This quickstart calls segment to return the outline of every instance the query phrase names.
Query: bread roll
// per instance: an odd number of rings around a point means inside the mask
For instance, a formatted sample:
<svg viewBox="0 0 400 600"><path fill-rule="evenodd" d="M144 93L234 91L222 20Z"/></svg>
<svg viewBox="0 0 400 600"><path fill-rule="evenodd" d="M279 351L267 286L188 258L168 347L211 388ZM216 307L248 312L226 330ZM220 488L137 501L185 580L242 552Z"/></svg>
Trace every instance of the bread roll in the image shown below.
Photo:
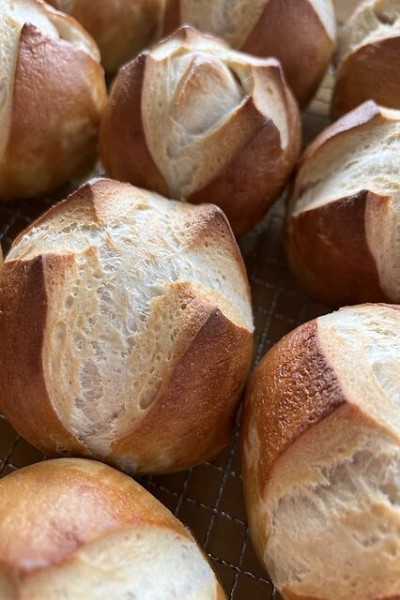
<svg viewBox="0 0 400 600"><path fill-rule="evenodd" d="M92 39L77 22L55 10L40 0L0 0L0 201L21 197L29 197L50 192L71 178L80 176L94 164L96 155L97 133L101 110L107 97L103 71L99 63L99 55L97 47Z"/></svg>
<svg viewBox="0 0 400 600"><path fill-rule="evenodd" d="M343 310L307 323L288 335L267 354L253 376L246 399L243 432L243 465L244 485L251 535L259 556L266 566L273 581L286 600L396 600L400 592L400 407L399 403L400 335L400 307L385 305L365 305Z"/></svg>
<svg viewBox="0 0 400 600"><path fill-rule="evenodd" d="M224 215L213 205L197 207L167 200L149 192L108 180L99 180L81 188L33 224L15 242L0 272L0 410L24 437L50 455L65 453L96 457L130 472L162 472L186 468L216 454L230 439L234 413L251 364L253 328L249 288L240 253Z"/></svg>
<svg viewBox="0 0 400 600"><path fill-rule="evenodd" d="M400 302L400 220L399 187L400 112L379 107L369 101L328 128L308 147L301 161L288 211L286 243L288 257L295 274L309 294L328 305L337 306L368 301L383 301Z"/></svg>
<svg viewBox="0 0 400 600"><path fill-rule="evenodd" d="M159 38L161 34L163 11L166 0L47 0L50 4L76 18L95 39L101 51L102 62L107 72L113 73L124 63L131 59L154 40Z"/></svg>
<svg viewBox="0 0 400 600"><path fill-rule="evenodd" d="M332 111L335 117L341 115L364 102L371 99L384 106L400 109L400 71L398 67L400 51L400 0L368 0L361 3L343 30L340 40L338 55L338 66L337 79L334 91Z"/></svg>
<svg viewBox="0 0 400 600"><path fill-rule="evenodd" d="M335 15L331 0L211 0L167 0L164 33L171 33L182 24L189 24L202 31L211 33L224 39L233 47L248 53L263 57L276 57L282 64L287 80L301 106L306 105L315 93L333 54L336 35Z"/></svg>
<svg viewBox="0 0 400 600"><path fill-rule="evenodd" d="M230 50L224 42L185 27L149 52L141 55L121 69L115 81L102 121L100 138L102 159L109 174L114 178L130 182L173 198L184 199L194 203L214 202L224 210L236 234L243 233L261 219L288 179L300 147L300 124L298 110L283 77L279 64L273 59L262 60Z"/></svg>
<svg viewBox="0 0 400 600"><path fill-rule="evenodd" d="M15 472L0 481L0 593L2 600L21 598L32 600L126 600L135 598L142 600L223 600L225 596L208 563L192 536L174 516L145 490L131 479L100 463L79 459L61 459L39 463Z"/></svg>

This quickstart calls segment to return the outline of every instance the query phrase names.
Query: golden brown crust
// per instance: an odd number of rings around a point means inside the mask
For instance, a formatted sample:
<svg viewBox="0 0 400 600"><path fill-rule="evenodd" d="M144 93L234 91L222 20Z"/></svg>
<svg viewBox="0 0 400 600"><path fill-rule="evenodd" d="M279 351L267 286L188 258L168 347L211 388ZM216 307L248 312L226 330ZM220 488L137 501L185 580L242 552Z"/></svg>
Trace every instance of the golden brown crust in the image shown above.
<svg viewBox="0 0 400 600"><path fill-rule="evenodd" d="M151 189L167 196L169 195L169 188L164 178L157 167L148 148L143 127L141 101L143 83L146 64L147 53L142 53L133 61L121 68L112 88L109 100L103 114L100 130L100 151L103 163L107 171L113 178L134 183L140 187Z"/></svg>
<svg viewBox="0 0 400 600"><path fill-rule="evenodd" d="M100 109L106 98L105 84L101 66L89 55L72 45L61 40L49 40L32 25L27 24L22 29L16 70L10 133L3 165L1 197L6 198L32 196L53 190L72 177L78 176L91 167L96 156L97 130L100 118ZM79 129L66 136L63 123L79 123ZM51 101L51 112L48 106Z"/></svg>
<svg viewBox="0 0 400 600"><path fill-rule="evenodd" d="M332 139L337 139L344 135L348 132L362 127L371 123L385 120L381 108L373 101L371 100L364 103L352 111L343 116L321 132L306 149L299 161L297 169L300 170L301 166L315 155L324 145L329 143ZM300 196L301 190L295 189L295 199Z"/></svg>
<svg viewBox="0 0 400 600"><path fill-rule="evenodd" d="M364 190L357 194L337 200L311 210L306 210L297 215L289 216L286 234L286 251L291 268L311 296L330 306L337 306L367 302L382 302L390 300L382 290L376 262L368 243L366 231L366 214L367 204L377 205L377 212L381 204L390 202L392 198L383 196Z"/></svg>
<svg viewBox="0 0 400 600"><path fill-rule="evenodd" d="M314 426L321 422L346 402L339 383L331 366L325 357L319 343L316 321L311 321L288 334L267 353L252 375L246 393L241 430L243 484L245 501L250 524L252 541L259 559L263 564L268 535L267 527L259 526L258 518L264 504L265 485L273 481L273 470L288 449ZM310 371L314 375L310 379Z"/></svg>
<svg viewBox="0 0 400 600"><path fill-rule="evenodd" d="M332 114L335 117L342 115L365 101L372 99L379 104L391 108L400 109L400 73L398 68L396 67L400 51L400 36L395 36L364 45L348 55L339 68L333 95Z"/></svg>
<svg viewBox="0 0 400 600"><path fill-rule="evenodd" d="M196 204L213 201L224 210L236 235L244 233L260 220L284 187L299 153L301 141L301 127L298 109L291 93L286 84L281 67L277 61L271 60L261 67L252 65L252 76L260 89L268 85L268 80L273 81L275 93L281 97L284 126L287 131L287 142L284 148L283 134L269 114L264 114L263 107L258 106L255 97L248 96L231 117L241 130L248 132L243 141L243 145L232 160L220 171L216 177L202 188L190 193L185 199ZM170 197L174 194L151 154L144 129L142 100L146 69L153 56L144 53L121 69L112 89L109 101L104 112L100 132L100 147L102 159L107 171L113 178L132 183ZM201 36L190 27L183 27L172 36L186 44L192 34Z"/></svg>
<svg viewBox="0 0 400 600"><path fill-rule="evenodd" d="M95 8L92 0L75 0L68 13L80 22L96 41L100 49L102 57L102 62L107 72L113 73L124 63L132 58L151 43L160 34L162 11L164 0L96 0ZM50 4L63 11L63 3L58 0L49 0Z"/></svg>
<svg viewBox="0 0 400 600"><path fill-rule="evenodd" d="M247 389L243 420L243 442L251 438L250 422L255 426L262 448L257 466L258 479L260 487L256 492L261 493L277 460L301 435L320 422L347 401L335 373L320 347L316 319L299 327L286 336L267 353L253 374ZM244 468L245 488L253 485L248 470L248 458L244 453Z"/></svg>
<svg viewBox="0 0 400 600"><path fill-rule="evenodd" d="M239 49L244 52L263 57L275 57L281 62L289 85L301 106L306 105L315 93L331 59L334 49L334 41L328 34L317 13L309 0L269 0L255 26ZM182 24L181 11L181 0L167 0L164 18L164 34L170 34Z"/></svg>
<svg viewBox="0 0 400 600"><path fill-rule="evenodd" d="M169 35L181 26L181 0L166 0L165 13L164 11L163 34L165 35Z"/></svg>
<svg viewBox="0 0 400 600"><path fill-rule="evenodd" d="M283 67L287 81L300 105L305 106L315 93L331 59L334 49L334 40L330 38L309 0L269 0L256 26L242 47L243 51L260 56L272 56L279 59Z"/></svg>
<svg viewBox="0 0 400 600"><path fill-rule="evenodd" d="M71 452L79 454L86 450L65 427L54 412L46 387L42 362L44 333L46 326L48 294L46 287L47 274L54 270L61 272L69 263L69 256L46 255L38 257L30 261L20 261L6 262L0 272L0 339L8 341L0 345L0 400L1 412L11 420L16 429L34 445L43 449L46 453L53 454L65 447L69 448ZM43 422L49 434L49 440L43 441Z"/></svg>
<svg viewBox="0 0 400 600"><path fill-rule="evenodd" d="M288 83L300 105L305 107L316 92L334 51L334 42L327 33L312 5L308 0L269 0L255 28L244 43L242 50L260 56L274 56L280 60Z"/></svg>
<svg viewBox="0 0 400 600"><path fill-rule="evenodd" d="M110 460L118 462L118 456L141 455L144 464L152 466L146 470L166 472L164 467L159 468L160 448L163 448L163 456L173 456L173 468L168 470L180 470L200 462L215 454L227 444L232 433L235 409L240 398L246 376L251 364L253 345L251 333L234 325L217 309L209 307L203 324L177 364L169 380L164 386L149 412L129 435L115 443ZM180 447L176 445L176 440L180 440ZM156 429L158 432L157 437L153 436Z"/></svg>
<svg viewBox="0 0 400 600"><path fill-rule="evenodd" d="M177 470L201 461L214 454L228 442L236 407L251 363L253 344L251 325L246 329L234 323L243 323L243 316L236 307L229 318L222 313L224 300L210 290L207 300L200 284L170 283L167 291L152 302L150 328L163 321L168 312L184 311L182 318L176 318L181 330L165 372L160 381L161 389L149 405L139 407L144 410L128 434L129 429L115 437L110 449L91 451L84 435L75 437L63 422L69 424L74 396L69 398L68 386L62 388L52 380L59 361L65 360L62 349L48 345L50 336L53 343L63 282L76 281L76 253L47 254L32 258L29 251L19 260L8 260L0 275L0 360L3 367L0 374L0 408L20 433L32 443L52 455L65 451L80 456L96 456L122 468L149 471ZM103 179L85 185L63 202L52 208L23 234L46 223L50 230L65 212L79 213L83 222L102 224L115 221L132 209L131 195L136 191L130 185ZM184 247L195 255L197 248L200 256L206 240L218 240L221 250L233 254L232 269L247 282L244 265L226 218L218 208L209 206L181 208L188 220L182 219ZM244 286L244 301L250 303L249 287ZM97 263L97 250L89 246L87 254L94 254ZM127 402L140 403L137 397L130 399L127 391ZM21 237L16 240L13 249L18 248ZM27 408L27 390L29 390L29 412Z"/></svg>
<svg viewBox="0 0 400 600"><path fill-rule="evenodd" d="M368 584L374 575L365 583L364 545L347 546L361 528L371 536L372 519L377 503L381 506L380 493L369 495L368 486L374 479L365 474L365 463L356 457L367 453L367 462L376 460L376 469L381 468L379 444L384 444L391 425L369 411L367 398L371 390L371 403L378 407L377 380L372 377L370 390L366 382L365 357L361 349L365 343L374 349L375 357L381 347L377 338L363 339L366 333L357 321L356 314L370 317L380 337L395 336L395 331L385 321L385 308L399 310L396 306L377 306L372 304L338 312L307 323L286 336L268 352L254 373L246 396L242 434L244 490L252 539L259 557L269 569L272 579L283 597L291 600L321 600L334 597L349 598L357 587L357 598L377 598L376 589L368 596ZM398 450L398 433L391 430L389 447L395 464ZM388 567L389 581L386 591L396 590L397 570L391 571L395 561ZM387 503L395 531L399 522L390 499ZM376 566L374 549L366 554L370 567ZM354 377L358 356L360 374L363 384ZM326 593L320 575L326 565ZM351 565L341 580L344 563ZM349 365L347 375L343 368L343 361ZM393 352L390 345L384 360ZM292 591L301 589L305 592L297 594ZM323 559L319 552L327 550ZM351 378L355 387L348 386ZM327 343L335 345L335 352ZM300 563L298 557L304 548Z"/></svg>
<svg viewBox="0 0 400 600"><path fill-rule="evenodd" d="M190 534L155 498L130 478L98 462L78 459L63 459L41 463L19 470L0 481L0 568L14 579L22 578L41 570L63 563L83 545L111 532L145 524L168 528L190 539ZM21 519L30 524L21 528Z"/></svg>
<svg viewBox="0 0 400 600"><path fill-rule="evenodd" d="M217 593L216 600L226 600L227 598L227 597L223 590L222 586L218 583L217 586ZM392 599L395 600L399 600L397 599Z"/></svg>
<svg viewBox="0 0 400 600"><path fill-rule="evenodd" d="M228 216L232 227L237 236L243 233L259 222L283 188L300 150L301 136L301 127L299 115L294 99L287 89L280 66L270 66L269 71L270 77L274 77L281 89L284 98L288 121L288 147L282 151L282 142L279 131L271 119L266 118L256 107L251 97L242 108L247 111L248 118L255 123L252 134L241 151L212 182L202 189L190 195L188 201L198 204L212 200L218 204Z"/></svg>
<svg viewBox="0 0 400 600"><path fill-rule="evenodd" d="M310 210L306 209L295 215L297 202L304 192L304 184L302 178L302 167L322 151L328 152L330 144L338 143L354 130L366 128L386 120L380 107L373 101L368 101L344 116L322 132L306 149L298 163L297 174L287 208L285 243L287 256L293 271L310 295L329 306L337 306L371 301L378 302L390 300L381 287L379 272L367 238L366 210L376 215L391 202L391 198L364 189L351 196L343 197Z"/></svg>

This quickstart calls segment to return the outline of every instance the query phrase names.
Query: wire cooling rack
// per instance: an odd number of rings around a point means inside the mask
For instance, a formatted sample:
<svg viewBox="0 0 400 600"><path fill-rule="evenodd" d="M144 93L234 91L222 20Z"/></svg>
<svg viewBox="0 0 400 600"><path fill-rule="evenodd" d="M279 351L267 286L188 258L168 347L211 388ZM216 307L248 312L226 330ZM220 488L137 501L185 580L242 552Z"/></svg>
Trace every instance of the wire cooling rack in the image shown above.
<svg viewBox="0 0 400 600"><path fill-rule="evenodd" d="M187 525L208 554L213 565L230 600L278 600L280 596L269 580L267 575L256 559L248 533L243 499L240 467L239 430L237 426L231 445L213 461L181 473L173 475L142 478L141 483ZM296 326L310 319L325 313L327 309L310 301L298 288L289 271L282 250L281 237L284 209L284 204L282 199L268 215L262 224L240 241L252 288L254 316L256 329L254 363L258 362L268 348ZM44 455L18 435L0 414L0 476L4 476L17 469L44 459ZM6 252L16 234L58 199L62 198L68 190L62 190L57 198L20 202L8 205L0 205L0 239ZM317 96L303 116L305 143L313 138L328 122L329 107L332 85L332 71L325 78Z"/></svg>

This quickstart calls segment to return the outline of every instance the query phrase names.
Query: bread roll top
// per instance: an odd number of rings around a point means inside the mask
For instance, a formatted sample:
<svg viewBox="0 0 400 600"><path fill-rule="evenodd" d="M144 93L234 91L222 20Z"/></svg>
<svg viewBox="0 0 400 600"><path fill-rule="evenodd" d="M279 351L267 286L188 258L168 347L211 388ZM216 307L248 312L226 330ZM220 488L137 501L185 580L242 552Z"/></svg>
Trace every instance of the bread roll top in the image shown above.
<svg viewBox="0 0 400 600"><path fill-rule="evenodd" d="M321 133L307 149L300 162L288 210L286 242L289 258L295 272L311 294L329 305L340 305L365 301L400 301L400 246L399 242L400 218L398 159L400 124L400 112L367 102L336 122Z"/></svg>
<svg viewBox="0 0 400 600"><path fill-rule="evenodd" d="M76 459L62 459L43 462L20 470L0 480L0 590L4 598L25 597L50 600L73 599L94 597L105 600L127 598L132 595L149 600L161 597L171 600L177 596L195 600L217 600L225 597L210 567L190 534L177 519L142 487L129 478L106 466L96 462Z"/></svg>
<svg viewBox="0 0 400 600"><path fill-rule="evenodd" d="M247 375L251 359L253 327L249 287L241 256L226 219L220 210L211 205L197 207L168 200L126 184L99 179L84 186L37 221L16 240L1 271L0 280L2 313L0 355L10 366L4 372L5 386L0 401L5 415L35 444L51 453L69 452L88 454L111 461L128 470L172 470L193 464L214 453L227 441L232 425L232 416ZM29 387L32 399L33 423L15 408L22 403ZM12 346L24 368L12 367L8 343ZM21 326L17 337L12 333L17 319Z"/></svg>
<svg viewBox="0 0 400 600"><path fill-rule="evenodd" d="M400 308L388 305L363 305L324 316L302 326L281 340L265 357L255 372L247 395L243 436L245 489L251 532L259 554L266 565L273 580L285 598L316 598L330 600L365 600L395 597L400 576L398 531L400 526L400 496L399 479L400 461L399 358Z"/></svg>

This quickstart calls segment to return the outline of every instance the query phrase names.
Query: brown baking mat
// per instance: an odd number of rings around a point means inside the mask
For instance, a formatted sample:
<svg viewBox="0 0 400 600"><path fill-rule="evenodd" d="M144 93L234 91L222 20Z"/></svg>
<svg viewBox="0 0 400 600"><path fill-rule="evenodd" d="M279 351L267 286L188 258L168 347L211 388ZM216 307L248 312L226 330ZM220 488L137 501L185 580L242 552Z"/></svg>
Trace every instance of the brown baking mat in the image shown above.
<svg viewBox="0 0 400 600"><path fill-rule="evenodd" d="M201 545L205 548L229 598L233 600L267 600L280 598L255 556L248 535L245 511L241 489L240 456L237 430L231 444L217 459L185 472L173 475L143 478L140 482L189 527ZM270 346L299 324L327 311L304 296L294 281L285 262L281 242L281 235L284 208L282 199L258 228L243 238L240 243L247 267L252 289L255 324L256 328L255 364ZM43 459L42 454L18 435L0 414L0 477L17 469ZM0 205L0 239L6 252L15 235L54 202L54 198ZM332 83L332 75L328 74L317 96L304 115L305 140L309 142L328 122L328 114ZM58 198L65 196L65 190L60 192Z"/></svg>

